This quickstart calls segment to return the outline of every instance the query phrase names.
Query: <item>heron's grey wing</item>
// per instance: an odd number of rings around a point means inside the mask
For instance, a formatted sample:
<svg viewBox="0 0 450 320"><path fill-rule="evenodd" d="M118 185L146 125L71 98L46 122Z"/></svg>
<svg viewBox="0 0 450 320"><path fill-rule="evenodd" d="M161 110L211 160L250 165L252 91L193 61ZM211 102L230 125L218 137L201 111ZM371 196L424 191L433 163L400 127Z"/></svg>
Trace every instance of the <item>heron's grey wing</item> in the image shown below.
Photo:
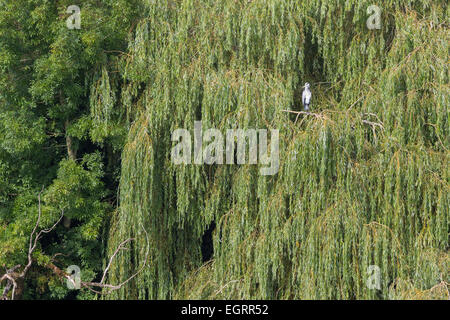
<svg viewBox="0 0 450 320"><path fill-rule="evenodd" d="M308 90L309 91L305 92L305 103L309 105L311 101L312 95L310 91Z"/></svg>

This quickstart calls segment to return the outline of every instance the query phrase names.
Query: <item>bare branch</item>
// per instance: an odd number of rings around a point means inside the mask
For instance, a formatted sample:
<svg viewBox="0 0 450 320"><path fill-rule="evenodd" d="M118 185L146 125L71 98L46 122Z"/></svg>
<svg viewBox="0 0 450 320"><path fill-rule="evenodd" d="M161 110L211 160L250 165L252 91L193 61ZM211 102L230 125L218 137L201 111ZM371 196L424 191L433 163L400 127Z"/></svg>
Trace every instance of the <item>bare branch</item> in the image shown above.
<svg viewBox="0 0 450 320"><path fill-rule="evenodd" d="M38 244L38 241L41 239L42 235L51 232L60 223L64 215L64 211L63 210L60 217L50 228L41 230L36 234L40 224L42 212L41 211L41 191L38 197L38 216L37 221L30 235L30 238L28 252L28 261L22 272L18 273L14 271L22 266L18 265L6 270L6 273L0 277L0 283L6 280L7 282L0 300L7 300L8 293L12 290L11 299L14 300L17 286L17 281L24 279L33 262L32 255ZM150 246L148 234L142 224L141 225L146 237L147 248L144 261L141 267L134 274L118 285L107 284L103 283L112 264L114 259L121 250L126 250L125 244L135 240L134 238L127 239L120 243L111 257L99 283L95 282L81 282L81 286L97 294L109 294L112 292L121 288L143 271L147 264ZM68 274L53 264L52 261L59 255L63 255L61 252L52 257L51 262L46 265L46 267L52 270L54 274L61 278L65 278L75 284L74 279ZM108 289L107 292L98 291L93 289L94 288Z"/></svg>
<svg viewBox="0 0 450 320"><path fill-rule="evenodd" d="M23 271L21 275L21 276L25 276L26 273L30 267L32 263L32 257L31 255L34 250L35 246L35 244L33 247L33 237L40 223L41 215L41 194L43 191L42 189L39 193L38 198L38 218L34 228L33 228L32 232L30 236L29 243L28 258L28 262Z"/></svg>
<svg viewBox="0 0 450 320"><path fill-rule="evenodd" d="M7 282L0 300L6 300L9 298L7 296L10 291L12 286L11 300L14 300L17 286L17 281L24 279L28 271L32 265L33 261L32 255L38 244L38 241L41 239L42 235L51 232L59 224L62 219L64 215L64 211L62 211L61 216L50 228L41 230L36 234L40 224L42 215L41 208L41 195L44 189L42 189L38 196L38 217L35 225L30 235L28 251L27 255L28 261L21 273L17 273L14 271L22 266L17 265L9 269L7 269L5 274L0 277L0 283L6 280Z"/></svg>
<svg viewBox="0 0 450 320"><path fill-rule="evenodd" d="M15 291L17 287L17 284L14 278L9 274L5 274L4 277L9 280L7 285L3 293L2 299L6 300L7 299L7 295L10 290L12 284L13 289L12 290L11 300L14 300L15 296Z"/></svg>
<svg viewBox="0 0 450 320"><path fill-rule="evenodd" d="M103 283L104 280L111 265L115 257L120 250L127 249L123 247L125 244L134 240L133 238L129 238L121 243L117 248L111 257L107 266L106 269L105 269L102 277L100 283Z"/></svg>
<svg viewBox="0 0 450 320"><path fill-rule="evenodd" d="M80 283L85 287L95 287L106 288L110 289L109 291L105 293L100 293L103 294L109 294L113 291L120 289L126 284L134 278L140 273L143 271L147 263L149 252L149 240L147 231L145 229L141 223L141 226L144 232L146 237L147 247L144 262L140 269L126 280L121 283L117 285L113 285L100 283L84 282ZM110 260L110 262L102 278L102 280L103 280L111 264L112 260L119 250L122 245L134 239L128 239L121 243L114 253Z"/></svg>
<svg viewBox="0 0 450 320"><path fill-rule="evenodd" d="M34 239L34 243L33 240L33 235L35 234L40 222L41 216L41 198L40 200L41 193L39 193L38 200L38 219L36 224L30 236L30 241L28 255L28 262L23 271L22 272L21 277L24 277L29 268L31 267L32 263L32 254L35 249L36 249L38 242L43 234L45 234L51 232L61 221L64 215L64 210L62 210L60 218L55 222L53 226L48 229L44 229L39 232Z"/></svg>
<svg viewBox="0 0 450 320"><path fill-rule="evenodd" d="M148 260L149 250L149 242L148 233L142 225L141 226L146 236L147 247L144 262L142 266L131 276L121 283L116 285L103 283L110 268L114 259L120 251L126 249L124 245L136 239L130 238L123 241L119 245L116 249L111 257L100 282L89 282L81 281L80 286L89 290L97 294L104 295L112 293L113 291L121 289L122 287L142 272L146 265ZM68 274L50 262L49 264L45 265L49 268L58 276L66 279L75 285L74 279ZM105 292L92 289L94 288L109 289Z"/></svg>
<svg viewBox="0 0 450 320"><path fill-rule="evenodd" d="M325 117L321 114L314 113L310 112L302 111L283 110L281 111L291 113L299 115L301 114L311 116L313 116L320 119L324 119Z"/></svg>

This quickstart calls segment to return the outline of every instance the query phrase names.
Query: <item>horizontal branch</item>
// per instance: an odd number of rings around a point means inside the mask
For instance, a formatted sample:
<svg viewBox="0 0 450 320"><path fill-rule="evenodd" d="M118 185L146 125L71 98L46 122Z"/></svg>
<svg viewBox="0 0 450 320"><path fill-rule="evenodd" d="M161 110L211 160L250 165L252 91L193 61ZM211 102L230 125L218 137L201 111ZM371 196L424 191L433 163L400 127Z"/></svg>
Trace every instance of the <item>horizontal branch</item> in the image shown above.
<svg viewBox="0 0 450 320"><path fill-rule="evenodd" d="M383 125L379 123L373 122L366 120L362 120L362 123L369 125L373 127L375 127L376 126L382 128L380 129L384 129Z"/></svg>
<svg viewBox="0 0 450 320"><path fill-rule="evenodd" d="M324 117L323 115L310 112L302 111L283 110L281 111L295 114L300 115L300 114L312 116L323 119Z"/></svg>
<svg viewBox="0 0 450 320"><path fill-rule="evenodd" d="M297 116L295 123L297 123L298 118L302 113L302 115L313 116L320 119L325 119L325 115L309 112L303 111L283 110L281 111L294 114L298 115ZM380 127L378 128L384 129L383 124L366 120L361 120L362 123L369 125L373 128L376 127ZM368 115L374 116L378 118L375 114L369 113L365 114Z"/></svg>

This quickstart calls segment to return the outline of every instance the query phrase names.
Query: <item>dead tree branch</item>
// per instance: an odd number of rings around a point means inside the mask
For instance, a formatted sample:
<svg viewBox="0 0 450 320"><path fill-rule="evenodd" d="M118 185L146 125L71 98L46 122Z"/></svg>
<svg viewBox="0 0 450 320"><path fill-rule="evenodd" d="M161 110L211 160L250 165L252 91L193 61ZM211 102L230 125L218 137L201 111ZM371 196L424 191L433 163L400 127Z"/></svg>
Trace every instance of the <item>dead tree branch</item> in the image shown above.
<svg viewBox="0 0 450 320"><path fill-rule="evenodd" d="M16 291L18 287L18 282L23 283L26 276L34 261L32 256L39 242L43 235L51 232L61 221L64 215L64 210L59 219L49 228L37 232L40 226L42 213L41 210L41 191L38 196L38 217L35 225L30 235L27 257L27 263L21 272L16 272L22 265L18 265L6 270L5 274L0 276L0 284L6 281L6 285L0 298L0 300L8 300L8 295L11 291L11 300L16 299ZM137 272L121 283L117 285L107 284L103 283L112 264L114 259L121 250L126 250L125 245L130 242L136 240L132 238L127 239L121 242L111 257L99 283L95 282L80 282L81 287L86 288L98 294L108 294L121 288L139 274L145 267L147 263L149 252L149 241L148 234L143 226L141 225L146 237L147 245L146 253L144 262ZM45 266L52 270L54 274L60 278L64 278L74 284L75 282L71 275L68 274L53 264L54 258L59 255L64 255L60 253L53 256L50 263ZM94 287L104 289L108 289L107 293L91 289Z"/></svg>
<svg viewBox="0 0 450 320"><path fill-rule="evenodd" d="M146 266L148 260L149 250L149 241L148 234L143 226L141 225L146 237L147 247L144 262L142 266L132 275L124 281L117 285L102 283L105 279L111 265L114 259L117 255L119 251L128 249L123 246L130 242L135 240L134 238L130 238L123 241L116 249L111 257L100 282L92 282L80 281L80 287L85 288L97 294L104 295L109 294L116 290L120 289L134 278L143 271ZM58 276L66 279L75 285L76 284L72 276L68 274L53 264L51 263L46 266L49 268ZM92 288L109 289L105 292L93 289Z"/></svg>
<svg viewBox="0 0 450 320"><path fill-rule="evenodd" d="M297 116L295 121L294 124L296 124L300 115L302 114L308 116L312 116L318 119L325 120L326 118L324 115L310 112L302 111L283 110L281 110L284 112L296 114Z"/></svg>
<svg viewBox="0 0 450 320"><path fill-rule="evenodd" d="M43 234L46 234L50 232L59 224L62 219L64 215L64 211L63 209L60 218L56 221L54 225L48 229L41 230L36 236L33 241L34 234L35 234L39 226L42 212L41 211L41 195L42 191L41 191L38 196L38 218L35 226L30 236L28 255L28 262L21 274L21 277L24 278L28 270L31 266L33 261L32 258L32 254L36 248L37 245Z"/></svg>
<svg viewBox="0 0 450 320"><path fill-rule="evenodd" d="M111 265L115 257L118 253L120 250L124 250L128 249L123 247L125 244L134 240L133 238L129 238L121 243L119 245L111 257L107 266L105 269L102 277L100 283L103 283L104 280Z"/></svg>

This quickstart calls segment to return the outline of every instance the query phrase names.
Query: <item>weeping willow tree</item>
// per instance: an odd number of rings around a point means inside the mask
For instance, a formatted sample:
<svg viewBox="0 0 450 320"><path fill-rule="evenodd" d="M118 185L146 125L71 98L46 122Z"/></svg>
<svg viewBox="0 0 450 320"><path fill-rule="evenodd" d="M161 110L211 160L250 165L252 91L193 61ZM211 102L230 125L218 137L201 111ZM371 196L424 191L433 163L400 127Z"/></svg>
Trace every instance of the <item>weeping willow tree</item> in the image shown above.
<svg viewBox="0 0 450 320"><path fill-rule="evenodd" d="M120 205L113 220L109 240L110 255L123 239L136 238L131 250L121 251L110 270L109 283L123 281L140 269L148 256L147 266L133 280L110 297L125 299L185 298L206 299L286 299L447 298L449 277L449 158L448 9L446 1L272 0L202 0L154 1L146 0L146 17L137 24L117 74L110 74L105 70L93 93L91 104L94 122L106 133L120 125L129 131L122 155ZM260 165L176 165L171 162L172 132L179 128L193 129L196 120L201 120L204 129L217 128L224 132L232 128L278 129L280 133L280 170L275 176L260 176ZM302 85L306 80L313 84L313 116L303 115L296 117L282 110L300 110ZM367 7L373 3L382 8L381 29L367 29ZM201 251L202 235L213 225L214 255L206 263ZM376 291L367 286L368 268L374 265L379 267L381 283Z"/></svg>

